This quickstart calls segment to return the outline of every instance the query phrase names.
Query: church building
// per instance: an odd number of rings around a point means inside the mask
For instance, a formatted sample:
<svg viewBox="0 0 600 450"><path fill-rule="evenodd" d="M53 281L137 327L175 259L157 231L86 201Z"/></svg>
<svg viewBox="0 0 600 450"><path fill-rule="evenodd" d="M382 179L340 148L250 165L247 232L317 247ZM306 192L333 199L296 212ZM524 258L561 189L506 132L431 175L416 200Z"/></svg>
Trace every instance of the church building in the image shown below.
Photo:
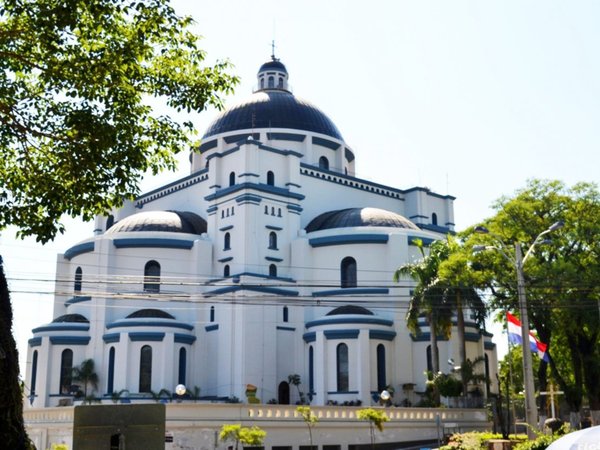
<svg viewBox="0 0 600 450"><path fill-rule="evenodd" d="M53 321L35 328L29 341L27 379L32 409L71 404L78 387L71 370L91 358L100 381L95 396L109 400L117 392L134 402L183 383L189 394L208 400L292 404L304 399L314 405L360 403L370 406L385 387L395 389L394 403L419 401L416 392L425 391L424 373L431 364L427 325L418 337L408 331L405 319L413 281L392 282L396 268L421 258L416 239L428 244L454 231L453 198L418 186L406 190L355 177L358 156L329 117L317 107L290 92L287 67L274 56L258 70L256 91L248 98L218 114L204 134L201 146L190 154L190 175L135 198L107 217L96 217L93 235L58 256ZM467 319L467 357L485 357L493 381L497 359L491 336ZM445 360L458 359L456 331L450 340L440 340L440 367L447 373ZM414 392L406 393L406 386L414 386Z"/></svg>

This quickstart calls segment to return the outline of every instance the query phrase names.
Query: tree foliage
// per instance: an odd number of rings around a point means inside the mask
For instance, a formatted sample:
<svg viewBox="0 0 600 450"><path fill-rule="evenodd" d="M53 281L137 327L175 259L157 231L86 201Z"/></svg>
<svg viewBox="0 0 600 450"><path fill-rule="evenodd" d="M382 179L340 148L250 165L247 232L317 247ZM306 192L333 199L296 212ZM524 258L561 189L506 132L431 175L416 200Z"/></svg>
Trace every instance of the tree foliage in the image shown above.
<svg viewBox="0 0 600 450"><path fill-rule="evenodd" d="M600 221L600 192L595 184L580 183L570 187L559 181L532 180L512 197L503 197L495 203L496 215L482 223L492 232L487 235L470 235L469 242L493 246L511 255L513 243L518 242L527 250L540 233L559 220L566 222L564 228L547 235L551 241L538 244L524 267L529 317L532 327L536 329L541 341L549 344L553 376L559 384L572 411L580 411L584 393L586 394L592 410L600 410L600 386L597 381L600 377L600 288L597 282L600 275ZM476 263L488 281L495 308L517 310L518 304L515 268L508 257L504 257L500 251L488 251L476 255ZM542 361L538 372L541 389L546 390L548 365Z"/></svg>
<svg viewBox="0 0 600 450"><path fill-rule="evenodd" d="M75 382L81 382L83 385L83 390L84 400L88 402L88 389L91 385L92 391L92 395L97 388L99 379L97 374L95 371L95 365L93 359L86 359L77 367L73 368L72 379Z"/></svg>
<svg viewBox="0 0 600 450"><path fill-rule="evenodd" d="M375 428L381 432L383 432L384 428L384 423L390 420L389 419L384 410L377 409L371 408L365 408L357 411L357 417L359 420L368 421L370 426L370 436L372 449L374 447L375 437L374 432Z"/></svg>
<svg viewBox="0 0 600 450"><path fill-rule="evenodd" d="M180 123L170 115L157 113L152 106L162 101L173 112L201 111L209 106L222 107L221 95L229 93L238 80L228 73L229 62L218 62L212 66L204 65L205 53L198 47L199 37L190 31L192 18L178 16L167 0L130 1L126 0L1 0L0 10L0 229L15 224L21 236L36 236L39 241L46 242L65 229L60 222L61 215L82 216L85 221L107 211L138 192L138 183L147 169L154 173L175 167L174 155L192 145L193 124L187 121Z"/></svg>
<svg viewBox="0 0 600 450"><path fill-rule="evenodd" d="M267 433L257 426L249 427L242 427L241 424L224 424L219 434L219 439L222 441L235 441L235 449L237 450L240 442L244 445L253 446L257 446L262 445Z"/></svg>

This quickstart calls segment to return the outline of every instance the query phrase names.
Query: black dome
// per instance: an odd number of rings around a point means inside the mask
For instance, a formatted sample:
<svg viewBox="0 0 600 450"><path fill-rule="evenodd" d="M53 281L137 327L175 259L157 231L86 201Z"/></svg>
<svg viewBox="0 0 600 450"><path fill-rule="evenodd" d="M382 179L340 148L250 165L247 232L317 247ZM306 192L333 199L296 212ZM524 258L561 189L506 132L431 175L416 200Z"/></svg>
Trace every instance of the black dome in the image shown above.
<svg viewBox="0 0 600 450"><path fill-rule="evenodd" d="M80 314L67 314L58 317L53 320L52 323L89 323L89 320L87 318Z"/></svg>
<svg viewBox="0 0 600 450"><path fill-rule="evenodd" d="M175 232L195 234L201 234L207 231L206 221L195 213L178 211L148 211L135 214L127 217L114 224L106 233L110 234L122 232L152 231L169 232Z"/></svg>
<svg viewBox="0 0 600 450"><path fill-rule="evenodd" d="M374 315L371 311L363 307L355 305L345 305L336 308L326 314L327 316L338 315L348 314L359 315Z"/></svg>
<svg viewBox="0 0 600 450"><path fill-rule="evenodd" d="M306 230L308 232L337 228L370 226L402 228L420 230L416 225L404 217L391 211L375 208L350 208L341 210L327 212L320 215L315 218L307 225Z"/></svg>
<svg viewBox="0 0 600 450"><path fill-rule="evenodd" d="M284 72L287 74L288 73L286 68L285 65L278 60L273 60L265 63L261 66L258 72L259 73L265 71L272 70L276 70Z"/></svg>
<svg viewBox="0 0 600 450"><path fill-rule="evenodd" d="M298 98L286 91L276 90L268 90L254 93L250 98L228 109L219 115L209 126L202 139L219 134L232 131L262 128L287 128L324 134L343 141L341 134L334 123L320 110L309 102Z"/></svg>
<svg viewBox="0 0 600 450"><path fill-rule="evenodd" d="M175 319L173 316L166 312L158 309L142 309L134 312L127 316L126 318L158 318L171 319Z"/></svg>

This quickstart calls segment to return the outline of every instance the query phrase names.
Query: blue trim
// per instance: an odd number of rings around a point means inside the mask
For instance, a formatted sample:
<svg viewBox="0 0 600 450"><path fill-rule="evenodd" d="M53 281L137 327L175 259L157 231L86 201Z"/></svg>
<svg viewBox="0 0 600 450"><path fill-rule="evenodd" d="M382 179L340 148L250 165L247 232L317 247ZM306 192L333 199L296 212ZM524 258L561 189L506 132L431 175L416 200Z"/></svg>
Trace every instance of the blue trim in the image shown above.
<svg viewBox="0 0 600 450"><path fill-rule="evenodd" d="M28 343L30 347L34 347L41 346L42 340L42 338L40 337L35 337L37 338L32 338L28 340Z"/></svg>
<svg viewBox="0 0 600 450"><path fill-rule="evenodd" d="M224 141L228 144L237 143L241 141L245 141L250 136L253 140L257 141L260 137L260 133L242 133L240 134L232 135L224 137Z"/></svg>
<svg viewBox="0 0 600 450"><path fill-rule="evenodd" d="M234 228L234 226L233 225L229 225L224 227L219 228L219 231L226 231Z"/></svg>
<svg viewBox="0 0 600 450"><path fill-rule="evenodd" d="M207 201L213 201L238 191L250 189L270 194L277 195L298 200L302 200L306 197L301 194L291 192L287 189L260 183L244 182L221 189L214 193L203 198Z"/></svg>
<svg viewBox="0 0 600 450"><path fill-rule="evenodd" d="M32 331L34 334L42 332L63 331L89 331L90 327L89 324L85 325L76 323L57 323L55 324L50 324L43 326L35 328Z"/></svg>
<svg viewBox="0 0 600 450"><path fill-rule="evenodd" d="M235 198L235 200L238 204L247 203L256 204L260 204L263 198L263 197L251 194L246 193L239 196Z"/></svg>
<svg viewBox="0 0 600 450"><path fill-rule="evenodd" d="M329 340L338 339L357 339L359 335L359 329L349 329L347 330L325 330L324 333L325 338Z"/></svg>
<svg viewBox="0 0 600 450"><path fill-rule="evenodd" d="M218 146L218 139L215 139L210 141L201 144L198 149L200 153L210 150Z"/></svg>
<svg viewBox="0 0 600 450"><path fill-rule="evenodd" d="M376 317L369 316L359 317L338 317L328 316L330 317L315 320L307 322L304 326L308 329L317 326L337 324L372 324L389 326L393 326L393 321Z"/></svg>
<svg viewBox="0 0 600 450"><path fill-rule="evenodd" d="M213 153L207 156L206 158L207 162L216 157L221 158L228 155L238 151L240 150L240 146L239 145L234 147L221 152L222 153Z"/></svg>
<svg viewBox="0 0 600 450"><path fill-rule="evenodd" d="M269 225L266 225L265 228L272 230L279 231L283 230L283 228L281 227Z"/></svg>
<svg viewBox="0 0 600 450"><path fill-rule="evenodd" d="M481 336L480 333L465 332L465 341L474 342L478 342L481 340Z"/></svg>
<svg viewBox="0 0 600 450"><path fill-rule="evenodd" d="M206 210L209 215L212 213L216 212L218 210L218 206L214 205L209 207Z"/></svg>
<svg viewBox="0 0 600 450"><path fill-rule="evenodd" d="M306 343L311 343L316 341L316 332L307 332L303 334L303 339L305 342Z"/></svg>
<svg viewBox="0 0 600 450"><path fill-rule="evenodd" d="M344 288L340 289L321 291L317 291L312 293L312 297L329 296L352 295L362 295L369 294L373 295L380 294L389 294L389 288Z"/></svg>
<svg viewBox="0 0 600 450"><path fill-rule="evenodd" d="M86 336L50 336L50 343L54 345L88 345L92 337Z"/></svg>
<svg viewBox="0 0 600 450"><path fill-rule="evenodd" d="M174 333L174 342L177 343L189 344L189 345L193 344L196 340L196 337L194 336L178 333Z"/></svg>
<svg viewBox="0 0 600 450"><path fill-rule="evenodd" d="M298 188L302 188L302 186L294 183L288 182L284 184L286 185L284 186L290 186Z"/></svg>
<svg viewBox="0 0 600 450"><path fill-rule="evenodd" d="M205 297L209 297L213 296L240 291L250 291L285 296L297 296L299 295L298 291L290 290L286 289L263 286L237 285L239 286L229 286L216 289L205 293ZM276 279L276 277L266 277L268 278L272 278Z"/></svg>
<svg viewBox="0 0 600 450"><path fill-rule="evenodd" d="M319 137L313 136L312 139L312 144L315 145L319 145L333 150L337 150L341 145L342 144L338 143L325 139Z"/></svg>
<svg viewBox="0 0 600 450"><path fill-rule="evenodd" d="M334 395L351 394L359 394L359 391L328 391L327 394L330 395Z"/></svg>
<svg viewBox="0 0 600 450"><path fill-rule="evenodd" d="M217 261L222 263L230 261L234 259L232 256L228 256L230 257L224 257L226 258L217 259L219 260Z"/></svg>
<svg viewBox="0 0 600 450"><path fill-rule="evenodd" d="M283 281L295 283L297 281L293 279L286 277L273 277L268 275L256 273L248 272L240 272L242 273L235 274L230 277L234 279L234 282L239 282L239 277L244 276L259 277L257 278L272 279L281 280ZM216 279L218 280L213 280L216 281L220 281L223 279Z"/></svg>
<svg viewBox="0 0 600 450"><path fill-rule="evenodd" d="M88 242L80 244L74 246L65 251L64 255L63 255L65 259L70 260L75 257L84 253L93 252L95 247L95 242Z"/></svg>
<svg viewBox="0 0 600 450"><path fill-rule="evenodd" d="M191 249L194 244L194 240L165 239L163 238L125 238L123 239L113 239L113 245L117 248L162 248L185 249Z"/></svg>
<svg viewBox="0 0 600 450"><path fill-rule="evenodd" d="M128 333L130 341L154 341L159 342L164 340L165 334L164 332L130 332Z"/></svg>
<svg viewBox="0 0 600 450"><path fill-rule="evenodd" d="M213 325L210 325L205 327L205 331L208 332L214 331L219 329L219 325L217 324Z"/></svg>
<svg viewBox="0 0 600 450"><path fill-rule="evenodd" d="M408 218L411 219L421 219L419 218L425 219L429 219L429 217L428 216L420 215L416 214L418 215L413 215Z"/></svg>
<svg viewBox="0 0 600 450"><path fill-rule="evenodd" d="M144 204L163 197L208 179L208 169L204 169L198 171L153 190L139 196L135 200L137 208L141 208Z"/></svg>
<svg viewBox="0 0 600 450"><path fill-rule="evenodd" d="M423 246L427 247L431 245L432 243L436 241L436 239L429 238L425 237L410 235L408 237L407 235L408 245L411 246L416 246L416 244L415 240L418 239L422 241L423 245Z"/></svg>
<svg viewBox="0 0 600 450"><path fill-rule="evenodd" d="M306 135L291 133L275 132L269 133L268 131L267 136L267 140L281 140L299 142L304 142Z"/></svg>
<svg viewBox="0 0 600 450"><path fill-rule="evenodd" d="M419 223L415 224L420 228L426 230L444 234L450 233L453 231L448 228L449 227L438 226L440 225L426 224L417 224Z"/></svg>
<svg viewBox="0 0 600 450"><path fill-rule="evenodd" d="M430 340L430 333L428 332L422 332L415 336L414 334L410 333L410 337L413 342L429 342ZM440 341L448 341L449 339L442 335L438 335L437 340Z"/></svg>
<svg viewBox="0 0 600 450"><path fill-rule="evenodd" d="M354 161L355 157L354 154L349 148L345 147L345 156L346 160L350 163L350 162Z"/></svg>
<svg viewBox="0 0 600 450"><path fill-rule="evenodd" d="M276 326L277 331L278 330L287 331L294 331L297 329L293 327L280 326Z"/></svg>
<svg viewBox="0 0 600 450"><path fill-rule="evenodd" d="M216 184L208 187L210 188L208 189L214 189L212 188L220 189L221 187L221 185Z"/></svg>
<svg viewBox="0 0 600 450"><path fill-rule="evenodd" d="M120 342L120 333L108 333L103 335L103 341L108 344L109 343L113 343Z"/></svg>
<svg viewBox="0 0 600 450"><path fill-rule="evenodd" d="M485 343L484 341L484 349L487 350L494 350L496 348L496 344L495 343L486 341Z"/></svg>
<svg viewBox="0 0 600 450"><path fill-rule="evenodd" d="M303 154L292 150L284 150L264 145L265 144L262 144L258 145L259 149L285 156L295 156L299 158L303 158Z"/></svg>
<svg viewBox="0 0 600 450"><path fill-rule="evenodd" d="M354 234L350 235L336 235L309 239L309 243L313 248L318 247L339 245L358 244L386 244L389 239L389 235L385 234Z"/></svg>
<svg viewBox="0 0 600 450"><path fill-rule="evenodd" d="M260 176L259 174L251 173L243 173L237 176L240 177L253 177L260 178Z"/></svg>
<svg viewBox="0 0 600 450"><path fill-rule="evenodd" d="M195 328L193 326L186 323L172 321L171 319L166 319L170 322L148 321L144 321L127 319L123 319L118 322L114 322L106 325L107 329L117 328L138 327L143 327L147 326L152 327L156 327L179 328L188 330L192 330Z"/></svg>
<svg viewBox="0 0 600 450"><path fill-rule="evenodd" d="M292 204L288 204L287 206L287 210L291 212L298 213L302 212L303 210L303 208L298 205Z"/></svg>
<svg viewBox="0 0 600 450"><path fill-rule="evenodd" d="M383 330L369 330L369 338L372 339L391 341L393 341L397 333L393 331Z"/></svg>
<svg viewBox="0 0 600 450"><path fill-rule="evenodd" d="M454 200L457 198L456 197L449 195L443 195L432 192L429 188L419 187L414 187L404 191L405 194L407 194L418 191L423 192L430 196L442 199L450 200Z"/></svg>
<svg viewBox="0 0 600 450"><path fill-rule="evenodd" d="M279 258L268 256L267 257L266 255L265 260L273 262L282 262L283 260L283 258Z"/></svg>
<svg viewBox="0 0 600 450"><path fill-rule="evenodd" d="M70 299L66 301L65 301L64 305L67 306L78 303L88 301L90 301L92 297L90 296L75 296Z"/></svg>

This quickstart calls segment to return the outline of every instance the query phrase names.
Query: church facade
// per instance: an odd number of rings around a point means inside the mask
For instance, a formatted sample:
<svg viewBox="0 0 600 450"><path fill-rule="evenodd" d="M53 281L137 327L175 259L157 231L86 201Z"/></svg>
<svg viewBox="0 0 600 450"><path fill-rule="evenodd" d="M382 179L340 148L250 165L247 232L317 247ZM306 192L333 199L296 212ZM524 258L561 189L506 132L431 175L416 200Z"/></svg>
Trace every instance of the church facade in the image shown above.
<svg viewBox="0 0 600 450"><path fill-rule="evenodd" d="M94 235L58 256L53 322L35 328L29 342L27 380L33 409L69 404L78 388L71 369L92 358L100 381L95 395L109 399L116 392L132 401L185 384L188 394L209 400L291 403L304 400L314 405L358 403L369 406L388 385L396 391L394 402L419 400L405 388L414 385L417 392L425 390L423 373L428 369L427 326L422 335L412 336L407 329L405 319L412 281L392 282L394 270L421 257L415 240L428 244L454 231L453 196L437 194L426 188L399 189L355 177L357 158L331 119L315 106L289 91L287 68L274 57L259 68L257 89L248 99L220 113L205 132L200 148L192 153L190 175L142 195L109 216L96 218ZM492 336L467 320L467 357L485 357L493 380L497 361ZM440 342L440 361L459 357L456 337Z"/></svg>

